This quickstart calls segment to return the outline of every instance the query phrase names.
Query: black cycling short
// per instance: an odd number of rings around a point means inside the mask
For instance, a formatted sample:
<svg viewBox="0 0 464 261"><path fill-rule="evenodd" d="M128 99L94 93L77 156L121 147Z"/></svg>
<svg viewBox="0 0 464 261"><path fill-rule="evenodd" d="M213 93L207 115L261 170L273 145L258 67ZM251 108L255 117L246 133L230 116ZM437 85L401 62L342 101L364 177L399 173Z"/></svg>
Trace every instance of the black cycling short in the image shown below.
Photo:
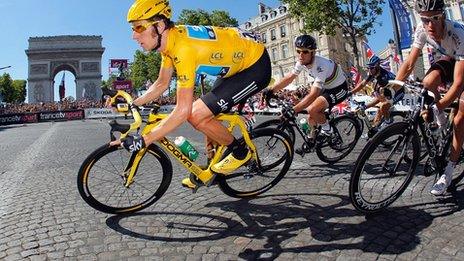
<svg viewBox="0 0 464 261"><path fill-rule="evenodd" d="M325 98L329 105L329 110L330 110L336 105L342 102L347 98L348 92L348 85L346 81L344 83L336 87L331 89L327 89L323 90L321 95Z"/></svg>
<svg viewBox="0 0 464 261"><path fill-rule="evenodd" d="M453 76L454 74L455 60L451 58L445 57L443 57L443 58L432 64L426 74L427 75L431 72L435 70L439 70L440 71L441 79L442 83L448 84L453 82L454 77Z"/></svg>
<svg viewBox="0 0 464 261"><path fill-rule="evenodd" d="M267 87L270 82L271 76L271 65L268 53L265 49L262 55L258 60L258 61L248 68L236 74L226 78L217 78L211 91L200 98L207 106L211 110L214 115L230 111L233 106L243 101Z"/></svg>

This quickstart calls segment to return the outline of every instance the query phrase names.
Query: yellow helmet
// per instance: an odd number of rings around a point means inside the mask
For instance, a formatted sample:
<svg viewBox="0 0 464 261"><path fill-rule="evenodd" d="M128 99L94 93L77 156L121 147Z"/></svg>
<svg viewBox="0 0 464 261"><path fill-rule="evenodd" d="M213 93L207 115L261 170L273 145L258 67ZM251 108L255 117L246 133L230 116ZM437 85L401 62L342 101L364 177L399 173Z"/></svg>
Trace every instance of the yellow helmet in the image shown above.
<svg viewBox="0 0 464 261"><path fill-rule="evenodd" d="M127 16L127 21L132 22L138 20L145 20L150 18L156 15L162 15L169 19L172 17L170 4L168 0L136 0L129 10Z"/></svg>

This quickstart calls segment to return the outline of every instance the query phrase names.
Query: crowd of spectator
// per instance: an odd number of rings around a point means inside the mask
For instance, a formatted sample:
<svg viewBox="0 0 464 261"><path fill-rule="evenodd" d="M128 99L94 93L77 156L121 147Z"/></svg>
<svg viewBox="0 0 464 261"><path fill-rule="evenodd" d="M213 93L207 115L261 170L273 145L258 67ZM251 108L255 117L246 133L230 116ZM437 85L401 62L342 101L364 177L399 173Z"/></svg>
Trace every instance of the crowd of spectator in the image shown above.
<svg viewBox="0 0 464 261"><path fill-rule="evenodd" d="M76 101L65 99L60 102L51 102L29 103L5 104L0 107L0 114L5 114L28 113L46 112L53 111L62 111L79 109L92 108L101 108L103 105L103 102L89 99L80 99Z"/></svg>
<svg viewBox="0 0 464 261"><path fill-rule="evenodd" d="M104 102L91 99L87 99L83 98L78 100L66 99L60 102L50 102L30 103L8 104L0 105L0 114L32 113L55 111L61 111L91 108L101 108L104 106ZM292 91L284 89L277 94L279 98L295 103L307 94L307 88L299 88L299 89ZM175 96L162 96L156 101L161 105L173 105L177 102ZM255 106L261 103L261 92L251 97L251 104L255 104Z"/></svg>

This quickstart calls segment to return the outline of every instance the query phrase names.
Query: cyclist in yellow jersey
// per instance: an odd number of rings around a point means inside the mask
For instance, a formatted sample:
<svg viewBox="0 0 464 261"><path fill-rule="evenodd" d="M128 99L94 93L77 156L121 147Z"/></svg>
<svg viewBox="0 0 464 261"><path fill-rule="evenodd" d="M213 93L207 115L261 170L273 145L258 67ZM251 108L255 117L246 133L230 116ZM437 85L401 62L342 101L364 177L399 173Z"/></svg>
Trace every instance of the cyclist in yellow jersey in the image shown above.
<svg viewBox="0 0 464 261"><path fill-rule="evenodd" d="M132 152L141 149L165 136L183 123L187 121L209 138L220 144L228 146L232 152L221 161L210 168L214 173L228 174L250 160L251 154L246 146L239 143L234 137L214 116L220 113L229 111L233 106L245 100L266 87L271 80L271 68L269 56L263 45L257 42L249 33L243 32L236 28L223 28L208 26L194 26L182 25L176 26L171 20L171 8L168 0L137 0L128 11L127 19L132 25L133 37L145 51L157 51L161 53L162 61L158 79L153 83L145 94L135 100L134 104L139 106L158 98L167 89L174 71L177 73L177 103L175 108L168 117L161 122L151 133L142 137L138 135L129 136L124 140L113 142L113 145L120 145ZM194 102L193 98L195 77L197 73L207 74L218 77L211 91ZM183 185L192 188L196 187L188 177L182 181Z"/></svg>

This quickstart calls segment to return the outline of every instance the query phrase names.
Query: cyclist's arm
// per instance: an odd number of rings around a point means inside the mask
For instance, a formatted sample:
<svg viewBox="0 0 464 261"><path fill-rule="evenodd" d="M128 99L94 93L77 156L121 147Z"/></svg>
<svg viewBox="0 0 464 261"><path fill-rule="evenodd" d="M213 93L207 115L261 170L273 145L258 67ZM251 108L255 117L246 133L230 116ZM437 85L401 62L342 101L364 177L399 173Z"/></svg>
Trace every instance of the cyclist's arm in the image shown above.
<svg viewBox="0 0 464 261"><path fill-rule="evenodd" d="M363 89L367 82L365 78L364 80L363 80L359 83L356 85L357 86L350 91L354 94Z"/></svg>
<svg viewBox="0 0 464 261"><path fill-rule="evenodd" d="M173 67L163 68L163 66L160 70L159 75L157 79L149 88L145 94L134 100L134 104L138 106L140 106L150 102L156 99L162 95L167 89L168 88L174 71Z"/></svg>
<svg viewBox="0 0 464 261"><path fill-rule="evenodd" d="M373 107L376 105L380 102L380 99L377 97L375 97L373 101L366 105L366 109Z"/></svg>
<svg viewBox="0 0 464 261"><path fill-rule="evenodd" d="M421 50L420 49L416 47L412 47L411 51L408 57L403 63L400 67L397 74L395 79L398 80L405 81L407 78L412 72L414 70L415 64L420 55Z"/></svg>
<svg viewBox="0 0 464 261"><path fill-rule="evenodd" d="M464 79L464 60L460 60L462 61L456 61L454 71L454 81L449 90L444 96L444 97L437 102L436 105L439 110L442 110L449 106L455 99L459 96L463 89Z"/></svg>
<svg viewBox="0 0 464 261"><path fill-rule="evenodd" d="M274 93L284 88L293 82L293 80L299 75L292 74L294 73L290 73L286 75L283 78L273 86L269 88L274 92Z"/></svg>
<svg viewBox="0 0 464 261"><path fill-rule="evenodd" d="M144 140L147 145L161 139L185 122L186 122L191 113L193 101L194 87L189 88L184 87L180 88L178 87L176 92L177 102L174 110L170 113L168 117L162 120L159 125L152 130L148 135L144 136Z"/></svg>
<svg viewBox="0 0 464 261"><path fill-rule="evenodd" d="M310 93L307 95L297 104L293 108L296 113L303 111L306 108L318 97L319 97L322 91L322 89L318 87L312 86L311 85Z"/></svg>

